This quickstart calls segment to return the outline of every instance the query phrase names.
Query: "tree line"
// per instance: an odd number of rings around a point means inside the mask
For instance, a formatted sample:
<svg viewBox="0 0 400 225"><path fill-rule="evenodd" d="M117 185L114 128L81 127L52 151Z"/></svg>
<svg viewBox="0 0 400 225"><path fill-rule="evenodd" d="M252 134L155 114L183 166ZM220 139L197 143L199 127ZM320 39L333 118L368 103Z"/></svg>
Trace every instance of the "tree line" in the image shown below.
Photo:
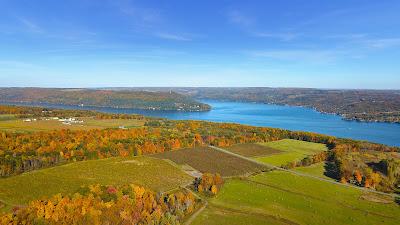
<svg viewBox="0 0 400 225"><path fill-rule="evenodd" d="M383 154L379 149L381 148L373 149L363 149L356 144L342 143L335 146L329 153L330 154L328 158L334 167L333 170L336 179L344 183L351 183L359 186L376 189L380 191L389 192L396 192L399 190L400 182L400 161L391 155L390 152Z"/></svg>
<svg viewBox="0 0 400 225"><path fill-rule="evenodd" d="M182 190L168 194L157 194L150 190L140 186L132 185L125 185L116 187L112 186L97 185L84 186L77 192L73 194L65 196L58 194L50 198L46 198L33 201L26 207L15 207L11 213L0 215L0 224L80 224L84 225L89 224L152 224L169 225L180 224L186 216L192 213L199 202L190 191Z"/></svg>
<svg viewBox="0 0 400 225"><path fill-rule="evenodd" d="M143 120L146 118L142 115L134 114L120 114L104 113L95 111L87 110L75 110L57 109L46 107L30 107L26 106L6 105L0 105L0 114L10 114L14 115L18 118L29 118L52 117L58 117L62 118L73 117L93 117L97 119L130 119Z"/></svg>

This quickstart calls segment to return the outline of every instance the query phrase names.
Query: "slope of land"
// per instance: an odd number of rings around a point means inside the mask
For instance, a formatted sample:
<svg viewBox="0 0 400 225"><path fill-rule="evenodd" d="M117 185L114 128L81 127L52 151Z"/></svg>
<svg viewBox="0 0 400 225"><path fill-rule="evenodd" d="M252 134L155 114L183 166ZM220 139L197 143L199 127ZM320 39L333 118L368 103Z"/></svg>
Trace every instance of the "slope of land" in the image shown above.
<svg viewBox="0 0 400 225"><path fill-rule="evenodd" d="M265 145L268 148L276 149L282 152L275 154L266 156L258 157L257 158L259 161L278 166L284 165L290 162L299 161L307 156L310 156L320 152L326 151L329 149L325 145L317 143L306 142L302 141L287 139L277 141L265 143L261 143L261 145Z"/></svg>
<svg viewBox="0 0 400 225"><path fill-rule="evenodd" d="M316 177L320 177L326 179L333 179L325 175L326 173L326 169L327 163L325 162L321 162L309 166L303 167L299 167L293 168L294 171L298 171L298 172L311 175Z"/></svg>
<svg viewBox="0 0 400 225"><path fill-rule="evenodd" d="M392 199L389 204L386 199L380 199L383 202L369 201L363 192L359 190L336 185L306 177L299 176L281 171L274 171L265 173L246 179L232 179L227 181L217 197L209 201L209 206L192 224L264 224L268 222L272 224L371 224L375 225L380 224L396 224L400 223L399 209Z"/></svg>
<svg viewBox="0 0 400 225"><path fill-rule="evenodd" d="M230 146L225 148L225 149L234 153L237 154L248 157L255 157L268 156L276 154L280 154L284 152L278 149L269 147L263 143L246 143L244 144L239 144Z"/></svg>
<svg viewBox="0 0 400 225"><path fill-rule="evenodd" d="M68 194L77 191L82 185L97 184L110 185L137 184L151 189L155 191L166 191L191 182L193 178L167 162L159 159L148 157L128 157L126 158L112 158L72 163L55 167L38 170L7 178L0 179L0 201L7 206L1 210L6 210L13 206L26 204L30 201L46 196L51 196L58 193Z"/></svg>
<svg viewBox="0 0 400 225"><path fill-rule="evenodd" d="M154 157L165 159L168 159L180 165L184 165L186 164L195 169L201 172L205 172L218 173L224 176L240 176L247 175L267 169L266 167L244 160L234 156L217 151L211 148L205 147L196 147L196 148L171 151L158 154L154 155Z"/></svg>
<svg viewBox="0 0 400 225"><path fill-rule="evenodd" d="M194 111L203 111L210 110L210 106L196 101L186 96L172 92L158 92L136 91L114 91L106 90L84 89L57 89L35 88L0 88L0 102L21 103L40 103L51 104L74 105L79 105L101 107L128 108L156 110L171 110Z"/></svg>

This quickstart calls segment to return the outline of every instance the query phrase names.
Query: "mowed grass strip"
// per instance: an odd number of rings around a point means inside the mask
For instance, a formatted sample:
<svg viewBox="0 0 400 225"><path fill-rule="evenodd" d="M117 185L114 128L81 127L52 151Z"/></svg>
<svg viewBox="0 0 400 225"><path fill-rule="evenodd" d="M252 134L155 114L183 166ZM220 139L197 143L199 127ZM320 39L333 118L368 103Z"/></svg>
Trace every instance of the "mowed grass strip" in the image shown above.
<svg viewBox="0 0 400 225"><path fill-rule="evenodd" d="M167 191L180 186L191 182L193 178L167 162L156 158L148 157L112 158L79 162L67 164L60 166L38 170L7 178L0 179L0 201L3 201L9 207L15 205L22 205L27 203L32 200L40 198L44 196L50 196L59 193L72 193L79 189L82 185L96 184L111 185L136 184L147 187L155 191Z"/></svg>
<svg viewBox="0 0 400 225"><path fill-rule="evenodd" d="M223 148L234 153L244 156L248 157L263 156L267 156L282 153L284 152L278 149L269 147L260 143L246 143L244 144L239 144Z"/></svg>
<svg viewBox="0 0 400 225"><path fill-rule="evenodd" d="M400 224L400 207L392 201L385 204L374 201L369 201L362 197L364 194L361 190L345 187L306 177L296 175L282 171L275 171L257 175L248 179L228 179L219 194L214 198L209 200L209 206L194 222L194 224L218 224L222 225L227 224L233 225L244 224L318 224L324 225L335 224L361 224L366 225L393 224ZM234 219L229 219L231 214ZM243 220L241 215L244 215Z"/></svg>
<svg viewBox="0 0 400 225"><path fill-rule="evenodd" d="M322 178L326 179L330 179L334 180L334 179L325 175L326 169L325 170L326 162L321 162L309 166L303 167L297 167L292 169L292 170L307 174Z"/></svg>
<svg viewBox="0 0 400 225"><path fill-rule="evenodd" d="M229 154L224 153L207 147L198 147L196 148L191 148L178 150L174 151L170 151L154 155L152 156L155 157L165 159L169 159L177 164L182 165L186 164L199 171L202 172L219 173L223 176L236 176L247 175L265 170L266 170L266 167Z"/></svg>
<svg viewBox="0 0 400 225"><path fill-rule="evenodd" d="M326 145L322 144L303 141L288 139L284 139L282 140L264 143L259 144L275 149L282 151L282 152L277 154L261 157L256 157L257 160L263 162L277 166L279 166L295 161L299 161L307 156L315 154L324 151L328 151Z"/></svg>

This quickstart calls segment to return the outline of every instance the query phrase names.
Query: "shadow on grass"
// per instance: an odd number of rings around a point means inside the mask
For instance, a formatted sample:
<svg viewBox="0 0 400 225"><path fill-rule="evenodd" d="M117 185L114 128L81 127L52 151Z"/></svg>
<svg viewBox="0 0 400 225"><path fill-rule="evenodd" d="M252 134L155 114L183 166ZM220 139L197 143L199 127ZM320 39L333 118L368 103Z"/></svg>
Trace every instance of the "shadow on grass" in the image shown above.
<svg viewBox="0 0 400 225"><path fill-rule="evenodd" d="M400 197L395 197L395 204L396 202L399 206L400 204Z"/></svg>
<svg viewBox="0 0 400 225"><path fill-rule="evenodd" d="M339 171L335 163L327 161L324 166L325 171L324 174L325 176L335 179L339 179Z"/></svg>

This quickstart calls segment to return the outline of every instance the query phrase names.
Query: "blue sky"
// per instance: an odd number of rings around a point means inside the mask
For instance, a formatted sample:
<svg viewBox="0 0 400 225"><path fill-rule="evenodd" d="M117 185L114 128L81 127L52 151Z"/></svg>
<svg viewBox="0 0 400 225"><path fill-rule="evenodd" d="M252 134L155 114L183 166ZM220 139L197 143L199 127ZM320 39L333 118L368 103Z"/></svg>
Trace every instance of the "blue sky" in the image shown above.
<svg viewBox="0 0 400 225"><path fill-rule="evenodd" d="M400 88L400 0L381 1L351 0L302 0L219 1L215 0L189 1L73 0L56 1L51 0L0 0L0 86L84 87L137 86L249 86L394 89Z"/></svg>

